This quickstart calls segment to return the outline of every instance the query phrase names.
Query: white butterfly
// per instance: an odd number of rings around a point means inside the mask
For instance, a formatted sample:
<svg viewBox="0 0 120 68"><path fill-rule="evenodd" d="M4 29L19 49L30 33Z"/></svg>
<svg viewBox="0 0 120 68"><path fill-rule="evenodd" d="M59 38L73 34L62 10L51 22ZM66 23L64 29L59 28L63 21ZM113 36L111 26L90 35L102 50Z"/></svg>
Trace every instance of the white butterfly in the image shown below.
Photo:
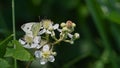
<svg viewBox="0 0 120 68"><path fill-rule="evenodd" d="M32 36L36 36L39 31L41 27L41 21L40 23L36 22L30 22L25 24L24 23L21 27L22 29L26 34L27 35Z"/></svg>

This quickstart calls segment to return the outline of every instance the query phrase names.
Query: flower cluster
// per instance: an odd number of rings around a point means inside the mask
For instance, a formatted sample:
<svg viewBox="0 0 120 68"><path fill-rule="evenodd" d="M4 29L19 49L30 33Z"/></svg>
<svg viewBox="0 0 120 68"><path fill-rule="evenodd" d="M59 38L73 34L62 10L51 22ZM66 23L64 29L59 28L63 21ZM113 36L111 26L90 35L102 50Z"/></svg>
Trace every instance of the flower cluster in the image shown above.
<svg viewBox="0 0 120 68"><path fill-rule="evenodd" d="M47 63L48 61L53 62L55 61L54 55L55 57L56 53L56 52L53 51L54 45L55 45L63 41L72 44L74 43L74 40L78 39L80 37L78 33L72 34L74 35L70 34L74 31L74 27L77 25L71 21L67 21L66 23L61 23L59 27L59 24L55 24L55 26L51 20L41 20L43 21L36 23L37 22L33 22L27 23L21 26L22 29L25 33L24 37L20 39L19 38L19 42L23 45L23 47L30 49L34 49L35 50L34 53L35 58L39 58L40 59L40 63L43 64ZM56 36L56 32L57 30L60 34L59 33L59 38L57 37Z"/></svg>

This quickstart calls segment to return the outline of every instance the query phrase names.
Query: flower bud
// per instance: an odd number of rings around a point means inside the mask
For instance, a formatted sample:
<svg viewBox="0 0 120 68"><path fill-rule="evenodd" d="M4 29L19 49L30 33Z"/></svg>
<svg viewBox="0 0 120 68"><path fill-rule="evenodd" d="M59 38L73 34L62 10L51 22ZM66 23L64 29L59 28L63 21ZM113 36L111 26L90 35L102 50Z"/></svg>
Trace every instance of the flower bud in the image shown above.
<svg viewBox="0 0 120 68"><path fill-rule="evenodd" d="M56 52L52 52L52 55L56 56L58 54Z"/></svg>
<svg viewBox="0 0 120 68"><path fill-rule="evenodd" d="M71 26L76 27L76 24L74 23L71 24L73 25Z"/></svg>
<svg viewBox="0 0 120 68"><path fill-rule="evenodd" d="M74 41L70 41L70 44L74 44Z"/></svg>
<svg viewBox="0 0 120 68"><path fill-rule="evenodd" d="M75 39L78 39L80 37L79 33L75 33L74 35Z"/></svg>
<svg viewBox="0 0 120 68"><path fill-rule="evenodd" d="M63 27L62 29L63 33L64 31L68 31L68 28L67 27Z"/></svg>
<svg viewBox="0 0 120 68"><path fill-rule="evenodd" d="M64 27L67 25L65 23L60 23L62 24L59 26Z"/></svg>
<svg viewBox="0 0 120 68"><path fill-rule="evenodd" d="M66 26L69 28L73 27L72 26L72 21L68 20L66 23Z"/></svg>

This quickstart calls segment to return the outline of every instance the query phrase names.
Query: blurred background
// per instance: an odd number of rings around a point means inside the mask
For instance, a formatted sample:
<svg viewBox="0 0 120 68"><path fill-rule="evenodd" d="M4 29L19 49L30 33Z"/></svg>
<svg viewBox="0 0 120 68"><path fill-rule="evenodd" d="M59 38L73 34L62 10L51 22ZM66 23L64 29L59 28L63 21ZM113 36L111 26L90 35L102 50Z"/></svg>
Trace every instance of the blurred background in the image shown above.
<svg viewBox="0 0 120 68"><path fill-rule="evenodd" d="M68 20L75 22L77 26L76 25L75 32L81 33L80 34L80 39L76 40L74 45L62 42L60 45L55 47L55 49L57 52L56 61L53 63L49 63L45 65L40 65L38 61L33 61L33 62L30 67L31 68L120 68L120 0L15 0L15 9L16 31L17 39L21 38L24 34L24 33L20 28L22 24L29 22L37 22L43 19L51 19L54 23L58 23L65 22ZM11 34L12 34L12 19L11 0L0 0L0 41L4 40L7 37ZM21 61L18 60L18 68L25 68L27 62ZM5 48L5 47L0 48L0 49L4 53L2 53L4 56ZM12 66L12 60L6 58L5 57Z"/></svg>

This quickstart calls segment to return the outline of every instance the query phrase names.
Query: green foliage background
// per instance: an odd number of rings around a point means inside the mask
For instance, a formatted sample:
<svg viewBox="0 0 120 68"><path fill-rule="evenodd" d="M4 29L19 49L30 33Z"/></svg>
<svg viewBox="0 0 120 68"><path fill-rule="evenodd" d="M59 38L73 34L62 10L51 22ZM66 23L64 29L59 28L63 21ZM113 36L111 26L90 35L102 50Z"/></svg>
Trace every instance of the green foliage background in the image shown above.
<svg viewBox="0 0 120 68"><path fill-rule="evenodd" d="M60 45L55 47L55 49L57 52L56 61L53 63L49 63L45 65L40 65L38 61L34 61L30 67L31 68L120 68L120 0L15 0L15 11L16 25L16 29L17 39L21 38L24 34L24 32L20 29L21 25L28 22L37 21L44 19L50 19L56 23L67 22L65 21L70 20L76 23L77 26L74 31L80 33L81 38L77 40L74 45L62 42ZM5 58L4 55L6 50L7 44L11 39L9 36L12 34L12 23L11 0L0 0L0 43L1 41L0 48L0 67L5 68L13 68L13 62L12 58ZM19 61L18 59L18 68L25 68L27 62ZM39 19L40 16L40 20Z"/></svg>

